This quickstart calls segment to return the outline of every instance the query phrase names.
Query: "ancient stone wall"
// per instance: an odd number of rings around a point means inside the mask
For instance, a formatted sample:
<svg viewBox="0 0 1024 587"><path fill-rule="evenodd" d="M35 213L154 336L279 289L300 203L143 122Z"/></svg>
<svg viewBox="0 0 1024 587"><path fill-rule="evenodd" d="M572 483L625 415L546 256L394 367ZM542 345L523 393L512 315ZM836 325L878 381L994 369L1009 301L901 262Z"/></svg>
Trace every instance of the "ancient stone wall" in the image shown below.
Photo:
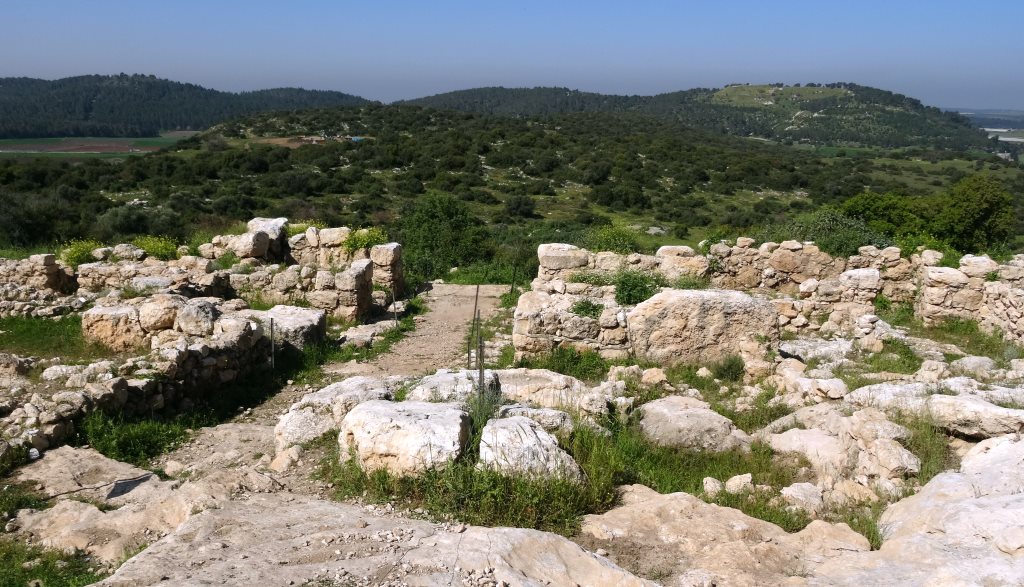
<svg viewBox="0 0 1024 587"><path fill-rule="evenodd" d="M748 291L769 301L777 315L777 326L789 331L814 330L824 333L850 333L870 348L878 342L872 338L876 321L873 305L881 294L893 303L913 303L916 315L928 325L950 317L975 319L987 330L1001 330L1007 338L1024 341L1024 254L1002 265L984 256L964 256L958 269L938 266L942 254L928 250L905 259L898 248L861 247L856 255L847 259L831 257L813 244L790 241L754 246L753 239L739 238L733 246L722 242L711 246L707 255L700 255L687 246L662 247L655 255L596 253L565 244L544 244L538 248L539 271L530 291L521 296L515 315L513 342L519 356L548 351L562 344L593 350L610 359L637 354L637 334L630 325L631 315L641 308L623 307L615 302L615 285L605 285L618 270L635 270L658 275L669 288L682 276L705 277L715 289ZM582 317L571 310L582 299L604 306L597 318Z"/></svg>
<svg viewBox="0 0 1024 587"><path fill-rule="evenodd" d="M0 259L0 317L18 316L37 317L48 317L66 314L83 307L85 300L80 300L71 295L77 289L75 275L65 266L58 263L53 254L37 254L23 260Z"/></svg>

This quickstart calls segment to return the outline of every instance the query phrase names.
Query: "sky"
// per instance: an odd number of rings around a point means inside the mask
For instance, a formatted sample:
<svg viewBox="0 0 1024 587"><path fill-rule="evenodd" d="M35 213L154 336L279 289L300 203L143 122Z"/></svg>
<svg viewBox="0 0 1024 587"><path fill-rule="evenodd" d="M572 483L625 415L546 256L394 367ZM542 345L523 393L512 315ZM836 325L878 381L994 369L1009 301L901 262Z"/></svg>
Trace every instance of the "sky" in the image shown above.
<svg viewBox="0 0 1024 587"><path fill-rule="evenodd" d="M846 81L897 91L941 107L1024 109L1024 1L804 0L633 1L573 0L458 1L238 0L170 0L162 2L109 0L3 0L0 46L0 77L23 76L49 79L86 74L140 73L232 91L288 86L342 91L385 102L480 86L554 86L616 94L651 94L697 87L720 87L728 83L794 83Z"/></svg>

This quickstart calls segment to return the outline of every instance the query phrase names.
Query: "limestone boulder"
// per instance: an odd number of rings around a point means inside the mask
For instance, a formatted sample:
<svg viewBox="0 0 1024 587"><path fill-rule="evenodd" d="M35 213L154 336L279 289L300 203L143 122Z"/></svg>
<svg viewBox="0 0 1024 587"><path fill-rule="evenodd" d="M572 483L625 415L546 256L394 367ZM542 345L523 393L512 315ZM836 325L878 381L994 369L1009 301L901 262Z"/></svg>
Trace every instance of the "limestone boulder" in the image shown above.
<svg viewBox="0 0 1024 587"><path fill-rule="evenodd" d="M640 427L645 436L658 445L682 448L689 450L719 452L749 447L750 438L727 418L711 410L706 403L692 398L680 396L669 396L649 402L640 407Z"/></svg>
<svg viewBox="0 0 1024 587"><path fill-rule="evenodd" d="M352 408L365 401L378 400L390 400L392 396L392 386L389 382L377 377L355 376L327 386L315 392L307 394L289 408L288 412L281 416L274 430L275 446L278 454L289 447L311 441L333 430L339 429L344 418Z"/></svg>
<svg viewBox="0 0 1024 587"><path fill-rule="evenodd" d="M511 417L488 420L482 432L479 450L480 457L478 467L486 469L491 469L507 475L524 476L530 478L557 478L578 482L583 478L582 471L570 455L559 447L557 439L532 420L522 416Z"/></svg>
<svg viewBox="0 0 1024 587"><path fill-rule="evenodd" d="M361 585L488 585L573 587L583 585L626 587L645 587L654 585L587 551L564 537L536 530L455 526L408 518L371 515L361 506L284 493L266 495L256 494L196 516L119 567L113 575L97 584L101 587L222 584L237 585L309 585L329 583Z"/></svg>
<svg viewBox="0 0 1024 587"><path fill-rule="evenodd" d="M175 329L187 334L195 336L208 336L213 334L216 320L219 315L219 310L210 300L198 298L190 300L176 312Z"/></svg>
<svg viewBox="0 0 1024 587"><path fill-rule="evenodd" d="M278 305L266 311L246 310L238 313L256 320L262 324L264 332L269 335L273 323L273 337L275 344L279 345L285 350L291 352L300 352L308 346L322 341L326 336L326 313L319 309L282 305Z"/></svg>
<svg viewBox="0 0 1024 587"><path fill-rule="evenodd" d="M522 404L507 404L499 407L496 414L497 418L509 418L515 416L520 416L528 418L540 425L543 430L555 435L571 436L575 428L572 418L567 412L549 408L535 408Z"/></svg>
<svg viewBox="0 0 1024 587"><path fill-rule="evenodd" d="M946 472L935 477L917 493L888 507L878 522L883 534L883 543L879 551L851 553L822 563L814 569L811 585L857 586L883 584L920 586L935 585L1015 585L1024 577L1024 534L1020 530L1024 525L1024 442L1016 434L984 440L965 455L958 472Z"/></svg>
<svg viewBox="0 0 1024 587"><path fill-rule="evenodd" d="M730 355L738 355L749 361L761 361L770 349L777 348L779 340L778 313L770 302L737 291L715 290L665 290L642 303L629 312L627 321L629 336L637 357L668 366L686 363L697 364L718 361Z"/></svg>
<svg viewBox="0 0 1024 587"><path fill-rule="evenodd" d="M459 370L439 369L434 374L423 378L408 392L407 399L411 401L434 402L452 402L463 403L472 395L479 392L479 372L475 370ZM484 370L484 382L485 390L497 389L497 379L493 370Z"/></svg>
<svg viewBox="0 0 1024 587"><path fill-rule="evenodd" d="M538 256L540 265L542 269L553 271L561 271L586 268L589 262L590 255L588 251L572 245L556 243L541 244L538 248Z"/></svg>
<svg viewBox="0 0 1024 587"><path fill-rule="evenodd" d="M594 394L589 386L577 379L548 370L517 368L515 369L495 370L503 397L512 401L521 402L534 407L577 410L596 415L608 413L606 397L602 394Z"/></svg>
<svg viewBox="0 0 1024 587"><path fill-rule="evenodd" d="M187 299L181 296L166 294L157 294L149 298L138 307L140 324L145 331L151 332L170 329L174 327L179 309L187 305Z"/></svg>
<svg viewBox="0 0 1024 587"><path fill-rule="evenodd" d="M261 258L266 256L270 246L270 237L266 232L260 231L255 232L248 232L232 237L230 241L229 248L234 254L243 259L250 258Z"/></svg>
<svg viewBox="0 0 1024 587"><path fill-rule="evenodd" d="M416 475L433 468L443 468L461 455L469 438L470 422L468 414L456 404L417 402L368 401L357 405L343 418L339 435L340 457L344 462L353 457L366 472L383 469L397 475Z"/></svg>
<svg viewBox="0 0 1024 587"><path fill-rule="evenodd" d="M845 525L815 521L799 532L790 534L773 524L747 516L738 510L707 503L695 496L684 493L661 494L641 485L621 487L621 505L603 514L585 516L581 530L583 535L591 537L614 555L619 551L638 568L658 569L664 585L733 585L753 587L763 585L800 585L812 579L815 567L823 562L850 553L869 552L869 541Z"/></svg>
<svg viewBox="0 0 1024 587"><path fill-rule="evenodd" d="M958 391L955 379L949 379L934 384L918 383L880 383L862 387L845 396L843 401L858 407L870 406L886 411L895 410L930 418L938 425L956 434L974 438L986 438L1024 431L1024 410L996 405L981 396L982 392Z"/></svg>
<svg viewBox="0 0 1024 587"><path fill-rule="evenodd" d="M125 305L117 306L96 306L82 313L82 330L84 338L89 341L97 343L119 352L130 351L143 345L146 340L146 334L139 320L139 313L136 307Z"/></svg>

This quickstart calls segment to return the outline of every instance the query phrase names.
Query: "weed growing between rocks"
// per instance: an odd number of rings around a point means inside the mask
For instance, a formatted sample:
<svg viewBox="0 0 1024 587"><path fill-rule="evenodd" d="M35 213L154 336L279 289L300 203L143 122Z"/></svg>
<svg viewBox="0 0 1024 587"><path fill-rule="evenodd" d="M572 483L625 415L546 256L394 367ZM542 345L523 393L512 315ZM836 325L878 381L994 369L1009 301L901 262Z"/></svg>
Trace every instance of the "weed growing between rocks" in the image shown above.
<svg viewBox="0 0 1024 587"><path fill-rule="evenodd" d="M604 309L603 305L587 299L583 299L574 303L570 310L571 312L580 316L586 317L594 319L598 319Z"/></svg>
<svg viewBox="0 0 1024 587"><path fill-rule="evenodd" d="M736 355L730 355L717 362L711 364L710 368L715 378L730 382L736 382L741 381L744 375L745 364L742 358Z"/></svg>
<svg viewBox="0 0 1024 587"><path fill-rule="evenodd" d="M849 504L841 508L824 513L822 517L825 521L836 523L846 523L851 529L867 538L872 550L878 550L882 543L882 537L879 525L879 519L888 504L885 500L867 503Z"/></svg>
<svg viewBox="0 0 1024 587"><path fill-rule="evenodd" d="M709 403L712 410L729 419L739 428L746 432L751 433L793 412L787 405L771 401L779 394L775 388L762 385L764 389L755 397L749 409L739 411L733 407L739 393L734 386L724 386L711 377L703 377L697 374L699 370L695 365L682 365L666 369L667 379L674 385L684 384L699 390L704 400ZM727 358L714 366L722 376L742 377L743 369L742 359L737 363Z"/></svg>
<svg viewBox="0 0 1024 587"><path fill-rule="evenodd" d="M59 356L66 362L84 362L109 357L115 353L102 346L86 341L82 333L81 320L80 315L70 315L55 319L50 319L23 317L12 317L0 318L0 351L23 355L48 357Z"/></svg>
<svg viewBox="0 0 1024 587"><path fill-rule="evenodd" d="M146 252L148 256L154 258L162 260L168 260L177 259L177 243L172 239L168 237L147 235L137 237L130 242L132 244Z"/></svg>
<svg viewBox="0 0 1024 587"><path fill-rule="evenodd" d="M569 346L559 346L547 354L538 355L520 360L516 366L537 369L546 369L574 377L581 380L592 382L604 379L611 365L596 352L591 350L581 351Z"/></svg>
<svg viewBox="0 0 1024 587"><path fill-rule="evenodd" d="M614 278L615 292L615 299L617 303L624 305L634 305L639 304L654 296L665 283L659 276L632 270L624 270L617 273Z"/></svg>
<svg viewBox="0 0 1024 587"><path fill-rule="evenodd" d="M907 343L899 340L888 340L883 343L882 351L871 355L864 361L871 371L910 374L917 372L922 364L922 360Z"/></svg>
<svg viewBox="0 0 1024 587"><path fill-rule="evenodd" d="M928 417L897 413L890 415L890 419L908 429L910 435L900 442L920 460L920 469L917 475L918 481L922 486L940 473L958 467L960 461L949 445L949 437Z"/></svg>

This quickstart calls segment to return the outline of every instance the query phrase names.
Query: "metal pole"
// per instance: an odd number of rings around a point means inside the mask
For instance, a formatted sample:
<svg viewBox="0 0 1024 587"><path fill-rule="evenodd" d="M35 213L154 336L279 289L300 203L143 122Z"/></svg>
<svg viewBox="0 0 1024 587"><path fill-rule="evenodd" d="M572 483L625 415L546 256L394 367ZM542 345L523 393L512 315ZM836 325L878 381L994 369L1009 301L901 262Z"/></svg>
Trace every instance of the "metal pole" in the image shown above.
<svg viewBox="0 0 1024 587"><path fill-rule="evenodd" d="M275 362L275 355L274 326L274 320L271 316L270 321L270 333L271 355L271 365L273 371L276 367Z"/></svg>
<svg viewBox="0 0 1024 587"><path fill-rule="evenodd" d="M475 297L474 301L473 318L471 325L471 330L467 342L467 357L466 368L467 370L472 368L472 360L471 358L472 348L474 344L474 338L478 329L477 323L478 319L478 305L480 285L477 283Z"/></svg>
<svg viewBox="0 0 1024 587"><path fill-rule="evenodd" d="M479 392L482 398L484 391L484 362L483 353L484 345L482 335L482 328L478 328L477 332L478 334L478 342L477 359L479 374ZM480 322L480 317L477 313L477 322Z"/></svg>

